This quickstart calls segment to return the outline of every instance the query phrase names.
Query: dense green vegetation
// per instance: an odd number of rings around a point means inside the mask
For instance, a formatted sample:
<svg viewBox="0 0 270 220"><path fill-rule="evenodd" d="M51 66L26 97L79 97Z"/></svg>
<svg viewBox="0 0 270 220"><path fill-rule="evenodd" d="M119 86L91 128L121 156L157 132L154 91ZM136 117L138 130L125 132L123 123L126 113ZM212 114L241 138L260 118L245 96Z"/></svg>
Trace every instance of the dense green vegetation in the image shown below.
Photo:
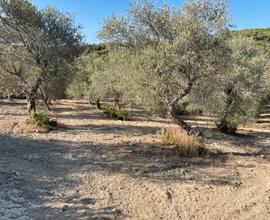
<svg viewBox="0 0 270 220"><path fill-rule="evenodd" d="M194 0L187 1L182 8L178 9L166 5L159 7L149 0L131 3L129 9L125 15L119 17L115 16L105 19L102 30L97 34L103 43L96 45L87 45L83 43L80 26L75 25L73 19L68 15L50 7L44 10L40 11L28 1L22 0L0 0L0 39L2 49L0 53L0 84L1 94L6 96L22 94L27 98L28 106L28 113L35 112L35 103L37 98L41 97L48 108L52 99L66 97L87 99L91 103L96 103L98 108L102 107L100 102L105 100L114 103L113 107L105 108L104 112L111 118L125 119L126 114L122 107L138 107L154 114L158 114L172 119L190 134L191 126L179 117L179 112L184 110L187 105L198 105L201 111L210 112L217 115L216 125L219 130L228 133L234 133L239 125L247 120L256 116L261 103L269 93L269 59L268 44L270 40L270 29L261 29L234 31L229 30L230 25L229 21L226 1Z"/></svg>
<svg viewBox="0 0 270 220"><path fill-rule="evenodd" d="M270 28L260 28L256 29L256 28L254 29L247 29L236 31L236 33L241 35L245 37L250 37L257 41L262 41L270 43Z"/></svg>

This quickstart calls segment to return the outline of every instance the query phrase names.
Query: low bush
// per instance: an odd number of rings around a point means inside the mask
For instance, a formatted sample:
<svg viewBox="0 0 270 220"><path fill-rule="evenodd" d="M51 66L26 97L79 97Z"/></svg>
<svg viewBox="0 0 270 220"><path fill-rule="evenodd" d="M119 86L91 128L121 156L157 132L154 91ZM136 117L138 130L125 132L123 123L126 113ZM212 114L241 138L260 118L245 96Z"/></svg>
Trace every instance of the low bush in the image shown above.
<svg viewBox="0 0 270 220"><path fill-rule="evenodd" d="M181 155L185 156L190 157L202 156L206 154L206 149L203 145L202 141L198 136L194 135L188 135L186 131L183 129L179 127L173 126L169 126L171 127L163 127L160 131L159 135L161 139L163 144L168 145L174 145Z"/></svg>
<svg viewBox="0 0 270 220"><path fill-rule="evenodd" d="M57 126L57 121L53 119L51 119L45 114L41 113L37 115L33 110L31 113L31 122L37 127L41 127L49 129L51 129Z"/></svg>
<svg viewBox="0 0 270 220"><path fill-rule="evenodd" d="M232 122L228 122L228 121L224 119L219 122L216 122L216 126L219 131L223 133L232 135L236 133L237 129L237 123Z"/></svg>
<svg viewBox="0 0 270 220"><path fill-rule="evenodd" d="M189 113L187 109L188 105L189 107L189 102L184 102L181 104L177 104L175 108L175 113L179 115L189 115Z"/></svg>
<svg viewBox="0 0 270 220"><path fill-rule="evenodd" d="M129 116L129 111L125 109L117 109L113 107L106 107L103 111L103 112L105 115L107 117L111 119L123 120L127 120Z"/></svg>

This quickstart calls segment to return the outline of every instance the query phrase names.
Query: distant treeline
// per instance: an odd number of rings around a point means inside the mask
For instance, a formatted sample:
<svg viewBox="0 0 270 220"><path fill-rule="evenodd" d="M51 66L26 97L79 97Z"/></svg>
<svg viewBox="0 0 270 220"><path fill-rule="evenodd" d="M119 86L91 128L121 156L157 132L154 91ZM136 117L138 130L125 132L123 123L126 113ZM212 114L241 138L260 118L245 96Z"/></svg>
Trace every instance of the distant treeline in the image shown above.
<svg viewBox="0 0 270 220"><path fill-rule="evenodd" d="M257 41L266 42L266 43L270 43L270 28L254 28L252 29L245 29L241 30L233 31L234 34L239 35L245 37L249 37ZM104 54L108 52L109 44L107 43L99 43L95 44L88 44L84 46L84 53L87 54L91 53Z"/></svg>
<svg viewBox="0 0 270 220"><path fill-rule="evenodd" d="M270 28L256 28L254 29L247 29L236 31L234 32L236 33L246 37L250 37L257 41L262 41L270 43Z"/></svg>

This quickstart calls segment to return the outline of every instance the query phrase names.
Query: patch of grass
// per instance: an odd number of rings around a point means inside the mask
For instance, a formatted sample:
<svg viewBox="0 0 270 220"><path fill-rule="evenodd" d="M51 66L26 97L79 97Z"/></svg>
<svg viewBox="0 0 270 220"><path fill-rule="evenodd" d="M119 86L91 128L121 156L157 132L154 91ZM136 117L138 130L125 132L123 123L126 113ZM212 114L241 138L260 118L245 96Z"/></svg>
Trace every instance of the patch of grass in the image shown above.
<svg viewBox="0 0 270 220"><path fill-rule="evenodd" d="M23 120L18 122L18 127L17 131L21 133L37 133L35 132L41 133L45 133L49 132L49 129L44 127L38 127L34 124L29 122L30 121L28 121Z"/></svg>
<svg viewBox="0 0 270 220"><path fill-rule="evenodd" d="M129 111L125 109L117 109L113 107L106 107L103 111L103 112L105 115L107 117L111 119L122 120L127 120L129 116Z"/></svg>
<svg viewBox="0 0 270 220"><path fill-rule="evenodd" d="M174 145L181 155L188 157L191 157L204 156L207 152L206 148L203 146L202 139L195 135L188 135L186 131L178 126L169 126L167 127L163 127L160 131L159 135L161 140L164 145Z"/></svg>

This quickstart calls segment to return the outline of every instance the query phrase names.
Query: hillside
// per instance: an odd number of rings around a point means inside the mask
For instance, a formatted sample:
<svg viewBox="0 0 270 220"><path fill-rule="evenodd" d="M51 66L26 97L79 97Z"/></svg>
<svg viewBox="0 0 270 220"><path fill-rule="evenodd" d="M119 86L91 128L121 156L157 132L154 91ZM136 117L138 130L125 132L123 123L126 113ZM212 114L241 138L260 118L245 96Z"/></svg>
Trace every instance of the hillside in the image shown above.
<svg viewBox="0 0 270 220"><path fill-rule="evenodd" d="M243 36L250 37L251 37L255 40L259 41L270 42L270 28L257 28L253 29L245 29L237 31L234 32L241 35Z"/></svg>

